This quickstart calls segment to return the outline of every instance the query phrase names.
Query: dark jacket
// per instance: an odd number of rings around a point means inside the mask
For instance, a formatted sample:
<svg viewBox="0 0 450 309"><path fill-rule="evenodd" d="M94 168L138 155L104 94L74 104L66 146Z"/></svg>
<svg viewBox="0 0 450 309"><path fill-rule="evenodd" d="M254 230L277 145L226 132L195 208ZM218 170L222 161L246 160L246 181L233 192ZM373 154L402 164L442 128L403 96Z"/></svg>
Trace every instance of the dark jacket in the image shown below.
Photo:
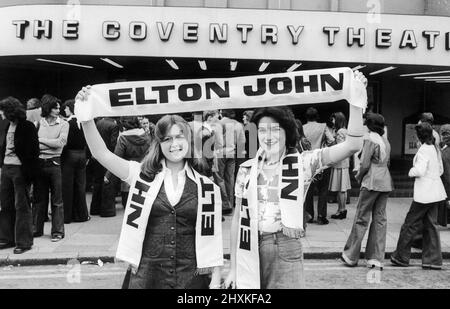
<svg viewBox="0 0 450 309"><path fill-rule="evenodd" d="M96 125L98 130L108 149L112 152L114 151L119 133L119 128L115 120L111 118L106 117L97 121Z"/></svg>
<svg viewBox="0 0 450 309"><path fill-rule="evenodd" d="M119 136L114 152L116 155L127 160L141 162L145 156L148 152L151 142L151 136L142 131L143 134L135 135L135 131L137 134L141 129L139 131L131 130L125 131L123 134ZM107 178L110 179L110 172L108 171L106 175Z"/></svg>
<svg viewBox="0 0 450 309"><path fill-rule="evenodd" d="M14 137L14 141L15 153L22 163L21 167L24 178L27 183L31 183L38 173L39 163L39 142L36 128L32 122L25 120L20 120L17 125ZM5 157L6 147L6 140L7 132L9 128L9 123L0 136L1 140L0 143L1 147L0 154L0 166L3 166L3 162Z"/></svg>
<svg viewBox="0 0 450 309"><path fill-rule="evenodd" d="M74 116L72 119L68 120L69 126L69 130L68 134L67 143L64 148L64 151L71 150L85 150L86 148L86 142L82 128L78 128L77 120Z"/></svg>

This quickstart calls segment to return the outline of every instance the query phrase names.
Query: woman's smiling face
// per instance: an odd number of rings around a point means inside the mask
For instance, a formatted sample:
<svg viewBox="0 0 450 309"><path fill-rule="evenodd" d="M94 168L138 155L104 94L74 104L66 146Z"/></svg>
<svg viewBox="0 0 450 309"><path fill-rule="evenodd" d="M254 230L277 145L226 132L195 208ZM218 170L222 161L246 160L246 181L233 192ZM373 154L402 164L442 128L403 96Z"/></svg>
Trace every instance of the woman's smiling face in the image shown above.
<svg viewBox="0 0 450 309"><path fill-rule="evenodd" d="M181 129L178 125L174 124L170 129L167 135L162 139L161 144L161 149L164 156L168 161L175 162L179 162L185 159L188 153L189 149L189 144L185 135Z"/></svg>
<svg viewBox="0 0 450 309"><path fill-rule="evenodd" d="M279 153L285 149L286 141L286 132L274 118L270 117L262 117L258 124L258 139L263 150L270 154L274 154Z"/></svg>

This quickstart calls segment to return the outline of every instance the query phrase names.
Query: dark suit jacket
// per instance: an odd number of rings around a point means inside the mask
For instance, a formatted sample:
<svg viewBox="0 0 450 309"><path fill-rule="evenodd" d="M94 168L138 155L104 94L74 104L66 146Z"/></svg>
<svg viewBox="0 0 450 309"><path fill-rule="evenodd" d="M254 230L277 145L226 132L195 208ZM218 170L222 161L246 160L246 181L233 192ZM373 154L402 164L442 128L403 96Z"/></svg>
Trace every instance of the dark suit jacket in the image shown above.
<svg viewBox="0 0 450 309"><path fill-rule="evenodd" d="M119 133L119 128L115 120L111 118L106 117L97 121L96 125L98 130L108 149L112 152L114 152L114 151L117 141Z"/></svg>
<svg viewBox="0 0 450 309"><path fill-rule="evenodd" d="M24 178L27 183L31 183L38 173L39 167L39 142L36 128L32 122L26 120L22 120L18 122L14 137L14 141L15 153L22 163L21 167ZM4 130L3 129L0 135L0 143L1 147L0 154L0 166L3 166L6 149L6 138L10 123L8 123Z"/></svg>

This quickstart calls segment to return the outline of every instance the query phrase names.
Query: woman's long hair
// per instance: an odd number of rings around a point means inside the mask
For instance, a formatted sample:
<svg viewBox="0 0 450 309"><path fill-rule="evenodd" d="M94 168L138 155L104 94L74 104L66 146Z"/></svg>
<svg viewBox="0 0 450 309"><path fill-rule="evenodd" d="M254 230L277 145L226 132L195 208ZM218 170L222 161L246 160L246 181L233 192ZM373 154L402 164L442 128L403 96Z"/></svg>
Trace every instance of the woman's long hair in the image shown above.
<svg viewBox="0 0 450 309"><path fill-rule="evenodd" d="M191 128L187 122L181 117L177 115L166 115L157 122L155 128L155 135L147 155L142 162L141 172L152 181L157 174L162 171L162 166L161 161L164 157L161 148L161 142L169 132L173 125L178 125L188 142L188 151L185 159L188 162L189 166L193 168L202 174L206 174L210 168L204 156L198 157L194 157L194 140Z"/></svg>
<svg viewBox="0 0 450 309"><path fill-rule="evenodd" d="M347 120L345 116L342 112L337 112L332 115L332 116L335 120L334 129L335 127L336 133L339 129L343 128L347 128Z"/></svg>

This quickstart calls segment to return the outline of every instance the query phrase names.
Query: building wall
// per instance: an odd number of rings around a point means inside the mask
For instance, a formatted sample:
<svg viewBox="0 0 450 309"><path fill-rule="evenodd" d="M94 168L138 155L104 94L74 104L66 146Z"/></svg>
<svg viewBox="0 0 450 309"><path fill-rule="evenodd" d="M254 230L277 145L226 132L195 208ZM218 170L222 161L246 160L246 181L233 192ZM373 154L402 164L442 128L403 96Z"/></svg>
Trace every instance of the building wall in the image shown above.
<svg viewBox="0 0 450 309"><path fill-rule="evenodd" d="M450 16L450 0L343 0L243 0L129 0L125 1L121 0L19 0L1 0L0 6L35 4L74 4L78 3L82 5L134 5L157 6L199 7L237 8L260 9L310 10L325 11L366 12L376 12L392 14L406 14L427 15Z"/></svg>
<svg viewBox="0 0 450 309"><path fill-rule="evenodd" d="M399 78L383 78L380 83L381 87L380 92L381 112L385 119L388 130L388 135L392 150L390 155L394 158L398 158L402 156L403 138L403 120L411 115L423 111L424 93L423 83Z"/></svg>

